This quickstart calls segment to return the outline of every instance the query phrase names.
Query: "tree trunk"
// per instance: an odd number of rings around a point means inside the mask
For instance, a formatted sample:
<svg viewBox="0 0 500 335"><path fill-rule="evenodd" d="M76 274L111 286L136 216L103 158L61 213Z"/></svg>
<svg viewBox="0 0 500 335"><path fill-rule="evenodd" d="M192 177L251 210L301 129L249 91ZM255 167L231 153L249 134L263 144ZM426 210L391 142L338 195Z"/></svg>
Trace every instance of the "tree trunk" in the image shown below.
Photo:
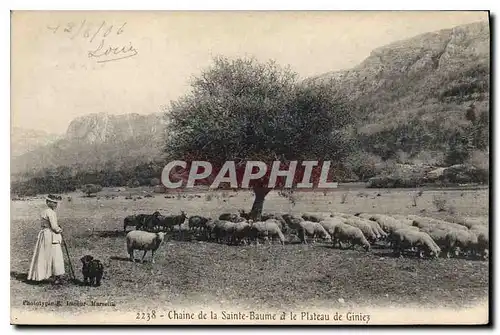
<svg viewBox="0 0 500 335"><path fill-rule="evenodd" d="M264 188L255 188L254 191L255 195L255 199L250 213L250 217L255 221L256 221L260 220L262 213L265 197L271 190L272 189Z"/></svg>

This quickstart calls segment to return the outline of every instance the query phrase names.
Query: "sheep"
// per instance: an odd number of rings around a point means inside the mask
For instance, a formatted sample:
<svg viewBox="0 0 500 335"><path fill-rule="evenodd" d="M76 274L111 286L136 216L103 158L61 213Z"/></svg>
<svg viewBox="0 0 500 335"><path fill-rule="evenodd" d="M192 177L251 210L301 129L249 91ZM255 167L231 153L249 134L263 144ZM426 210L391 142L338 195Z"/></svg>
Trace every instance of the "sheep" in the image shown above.
<svg viewBox="0 0 500 335"><path fill-rule="evenodd" d="M225 241L225 242L230 243L232 239L232 234L234 229L237 223L233 222L224 220L217 220L216 219L215 224L213 231L215 235L217 243L221 243Z"/></svg>
<svg viewBox="0 0 500 335"><path fill-rule="evenodd" d="M174 226L180 226L186 220L187 216L185 212L181 210L181 214L179 215L162 216L160 220L158 220L158 225L163 228L161 229L164 230L172 230Z"/></svg>
<svg viewBox="0 0 500 335"><path fill-rule="evenodd" d="M315 242L317 236L318 237L328 240L331 240L331 236L319 222L305 221L303 221L299 223L299 224L305 232L303 241L302 242L306 244L306 236L309 236L313 238L313 242Z"/></svg>
<svg viewBox="0 0 500 335"><path fill-rule="evenodd" d="M200 216L191 216L188 220L188 224L190 229L197 230L201 233L205 233L206 227L206 223L208 222L209 218L204 217Z"/></svg>
<svg viewBox="0 0 500 335"><path fill-rule="evenodd" d="M188 222L184 222L179 225L172 226L172 231L173 233L177 233L177 237L180 241L184 241L186 237L186 233L189 234L190 230L189 224Z"/></svg>
<svg viewBox="0 0 500 335"><path fill-rule="evenodd" d="M488 218L486 217L455 217L450 220L456 223L464 226L471 230L472 226L479 225L487 226L488 224Z"/></svg>
<svg viewBox="0 0 500 335"><path fill-rule="evenodd" d="M466 254L470 252L472 253L477 249L478 239L475 233L471 231L455 230L450 230L446 235L446 240L449 248L457 257L460 252Z"/></svg>
<svg viewBox="0 0 500 335"><path fill-rule="evenodd" d="M136 216L136 229L139 230L152 231L159 223L159 217L161 216L160 212L156 211L152 214L140 214Z"/></svg>
<svg viewBox="0 0 500 335"><path fill-rule="evenodd" d="M450 258L450 247L446 237L450 230L423 228L425 229L421 229L421 231L427 233L439 247L440 248L442 253L446 258Z"/></svg>
<svg viewBox="0 0 500 335"><path fill-rule="evenodd" d="M345 213L337 212L332 212L330 216L333 217L342 217L347 218L355 216L355 215Z"/></svg>
<svg viewBox="0 0 500 335"><path fill-rule="evenodd" d="M405 225L412 226L414 222L412 221L414 220L405 215L401 215L391 214L392 215L387 215L397 220L401 223Z"/></svg>
<svg viewBox="0 0 500 335"><path fill-rule="evenodd" d="M302 228L300 224L305 219L289 214L284 214L282 217L285 221L287 225L291 230L295 230L298 234L301 241L302 242L304 242L305 238L305 233L303 227Z"/></svg>
<svg viewBox="0 0 500 335"><path fill-rule="evenodd" d="M370 220L374 220L373 221L375 220L374 217L376 214L366 213L357 213L353 215L364 219Z"/></svg>
<svg viewBox="0 0 500 335"><path fill-rule="evenodd" d="M369 220L376 221L385 232L389 234L390 233L398 229L408 227L408 225L397 220L396 219L386 215L378 214L372 214L369 216ZM363 218L367 218L367 216L359 216Z"/></svg>
<svg viewBox="0 0 500 335"><path fill-rule="evenodd" d="M126 237L126 241L127 251L129 255L132 262L135 262L134 254L134 250L143 250L144 252L142 257L141 262L144 263L144 259L147 251L151 251L152 263L155 263L154 256L155 251L159 248L163 241L164 241L165 233L161 232L154 233L136 230L129 232Z"/></svg>
<svg viewBox="0 0 500 335"><path fill-rule="evenodd" d="M303 221L304 221L304 219L300 217L295 216L290 214L285 214L282 216L288 226L292 229L300 229L300 227L299 223Z"/></svg>
<svg viewBox="0 0 500 335"><path fill-rule="evenodd" d="M363 221L359 218L344 218L343 221L344 223L352 226L357 227L363 232L363 234L370 243L374 243L377 239L378 234L375 233L370 225Z"/></svg>
<svg viewBox="0 0 500 335"><path fill-rule="evenodd" d="M126 231L128 226L132 226L136 227L137 224L136 215L128 215L124 220L123 225L123 229L125 233Z"/></svg>
<svg viewBox="0 0 500 335"><path fill-rule="evenodd" d="M480 228L476 227L474 227L470 230L473 232L477 235L476 253L476 254L480 255L483 259L486 259L489 255L489 233L488 229L484 227Z"/></svg>
<svg viewBox="0 0 500 335"><path fill-rule="evenodd" d="M446 229L467 230L468 228L464 226L459 224L446 221L432 218L428 217L423 217L415 215L409 215L408 218L412 220L413 220L413 226L418 226L416 227L422 228L430 226L436 226L442 229Z"/></svg>
<svg viewBox="0 0 500 335"><path fill-rule="evenodd" d="M246 244L246 240L250 234L250 225L249 223L245 221L246 222L239 222L235 223L235 224L232 231L232 237L233 243L237 245L241 243L243 240L244 244Z"/></svg>
<svg viewBox="0 0 500 335"><path fill-rule="evenodd" d="M403 228L408 225L411 225L410 221L406 219L401 220L401 221L393 217L386 215L381 214L361 213L357 213L353 216L366 220L377 222L379 226L384 232L389 233L397 229Z"/></svg>
<svg viewBox="0 0 500 335"><path fill-rule="evenodd" d="M401 255L404 250L412 250L416 248L420 258L421 258L426 254L431 257L436 257L440 254L441 250L439 247L427 233L416 231L412 229L402 228L403 229L398 229L392 232L391 237L391 241L395 244L393 245L394 253Z"/></svg>
<svg viewBox="0 0 500 335"><path fill-rule="evenodd" d="M284 234L287 233L288 229L288 226L286 222L283 217L283 214L275 213L276 214L270 213L265 213L261 215L261 221L265 221L264 222L270 219L273 219L277 221L281 230Z"/></svg>
<svg viewBox="0 0 500 335"><path fill-rule="evenodd" d="M386 238L388 234L383 230L379 224L375 221L365 219L361 219L363 220L372 227L372 228L375 233L375 234L379 236L378 238L380 239L384 239Z"/></svg>
<svg viewBox="0 0 500 335"><path fill-rule="evenodd" d="M388 243L390 248L394 248L397 244L400 237L401 231L411 230L412 231L418 232L420 231L418 227L408 226L404 225L400 225L402 226L396 227L387 234L387 238L386 239Z"/></svg>
<svg viewBox="0 0 500 335"><path fill-rule="evenodd" d="M264 222L261 221L257 222L250 222L249 236L251 240L255 241L256 245L258 245L258 238L262 238L270 242L269 237L273 238L274 237L278 237L282 245L286 244L285 243L285 238L279 227L275 222L269 220Z"/></svg>
<svg viewBox="0 0 500 335"><path fill-rule="evenodd" d="M334 234L332 239L334 248L337 242L341 248L342 246L341 242L346 242L350 245L353 250L356 245L362 246L366 251L370 251L370 245L360 229L356 227L342 223L337 225L334 229Z"/></svg>
<svg viewBox="0 0 500 335"><path fill-rule="evenodd" d="M329 218L329 219L321 221L320 223L327 232L332 236L333 236L335 227L340 224L343 224L343 221L339 218Z"/></svg>
<svg viewBox="0 0 500 335"><path fill-rule="evenodd" d="M210 241L212 241L213 240L212 235L212 233L214 233L216 225L216 220L210 219L206 222L205 227L206 225L205 231L206 239Z"/></svg>
<svg viewBox="0 0 500 335"><path fill-rule="evenodd" d="M303 213L301 217L306 221L315 222L319 222L328 218L331 217L331 213Z"/></svg>

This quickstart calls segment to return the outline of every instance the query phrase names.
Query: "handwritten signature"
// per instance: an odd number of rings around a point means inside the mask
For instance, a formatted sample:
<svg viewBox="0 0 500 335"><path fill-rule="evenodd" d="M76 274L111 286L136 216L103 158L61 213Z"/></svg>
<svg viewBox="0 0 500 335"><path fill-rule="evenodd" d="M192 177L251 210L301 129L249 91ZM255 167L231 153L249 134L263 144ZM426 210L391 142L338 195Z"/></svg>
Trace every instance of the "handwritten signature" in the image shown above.
<svg viewBox="0 0 500 335"><path fill-rule="evenodd" d="M51 30L54 34L58 33L67 35L72 40L78 37L82 38L92 44L96 38L101 40L100 44L95 48L88 51L88 58L95 58L97 63L102 63L124 59L132 57L138 54L138 50L129 41L128 45L114 46L107 43L107 39L113 36L123 34L127 22L125 22L119 26L115 26L104 21L101 22L97 29L93 24L87 22L86 20L82 20L79 24L72 22L68 22L64 25L58 24L55 26L47 26L47 29Z"/></svg>
<svg viewBox="0 0 500 335"><path fill-rule="evenodd" d="M130 41L128 46L124 46L118 47L110 46L104 47L105 43L105 39L102 39L98 47L94 50L88 52L88 58L100 58L96 61L99 63L114 61L127 58L132 57L138 54L138 51L133 46ZM112 58L105 58L110 57Z"/></svg>

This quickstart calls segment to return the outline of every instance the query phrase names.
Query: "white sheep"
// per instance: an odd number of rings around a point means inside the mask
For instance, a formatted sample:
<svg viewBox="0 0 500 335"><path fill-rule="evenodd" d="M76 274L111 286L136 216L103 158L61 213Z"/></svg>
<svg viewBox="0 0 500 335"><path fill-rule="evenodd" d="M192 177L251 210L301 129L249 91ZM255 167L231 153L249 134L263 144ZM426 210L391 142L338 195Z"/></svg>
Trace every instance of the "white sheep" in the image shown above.
<svg viewBox="0 0 500 335"><path fill-rule="evenodd" d="M344 223L354 227L356 227L360 229L365 237L370 243L374 243L377 239L380 236L373 231L372 226L368 224L362 219L356 217L354 218L344 218L343 221Z"/></svg>
<svg viewBox="0 0 500 335"><path fill-rule="evenodd" d="M446 236L446 240L449 247L449 250L453 252L457 257L460 252L464 254L470 253L474 253L477 248L478 238L474 232L472 231L454 230L450 230Z"/></svg>
<svg viewBox="0 0 500 335"><path fill-rule="evenodd" d="M409 227L409 225L405 223L401 222L401 221L389 216L380 214L372 214L369 216L369 220L376 221L384 231L388 234L398 229ZM368 217L364 216L363 216L359 216L366 219Z"/></svg>
<svg viewBox="0 0 500 335"><path fill-rule="evenodd" d="M391 233L391 240L394 244L393 248L395 253L401 255L403 250L412 250L416 248L420 257L423 257L424 254L427 254L432 257L436 257L440 254L441 250L437 244L434 241L427 233L421 232L406 228L396 230Z"/></svg>
<svg viewBox="0 0 500 335"><path fill-rule="evenodd" d="M317 237L327 240L331 240L331 236L319 222L305 221L303 221L299 223L305 233L304 235L304 239L302 242L306 244L306 236L309 236L313 238L313 242L315 242Z"/></svg>
<svg viewBox="0 0 500 335"><path fill-rule="evenodd" d="M161 232L154 233L136 230L133 230L127 234L126 239L127 251L130 256L131 261L135 262L134 250L143 250L144 252L141 261L143 263L147 251L151 251L152 257L152 263L155 263L154 258L154 253L164 241L165 233Z"/></svg>
<svg viewBox="0 0 500 335"><path fill-rule="evenodd" d="M320 223L327 232L332 236L333 236L335 227L340 224L343 224L343 221L339 218L332 217L322 221Z"/></svg>
<svg viewBox="0 0 500 335"><path fill-rule="evenodd" d="M455 217L451 220L458 224L462 225L470 229L474 226L476 225L480 225L487 226L488 224L488 218L486 217Z"/></svg>
<svg viewBox="0 0 500 335"><path fill-rule="evenodd" d="M411 226L413 225L414 221L410 218L408 216L404 215L391 214L390 217L391 217L406 225Z"/></svg>
<svg viewBox="0 0 500 335"><path fill-rule="evenodd" d="M483 259L487 258L489 254L489 231L487 227L483 226L479 227L480 226L474 226L471 228L471 232L473 232L477 235L477 239L478 241L476 247L476 253L480 255Z"/></svg>
<svg viewBox="0 0 500 335"><path fill-rule="evenodd" d="M285 238L279 227L278 223L273 220L269 220L264 222L260 221L261 222L254 222L250 221L250 230L249 228L250 239L254 241L258 246L258 239L262 238L270 243L273 238L275 237L279 238L281 244L284 245L285 243Z"/></svg>
<svg viewBox="0 0 500 335"><path fill-rule="evenodd" d="M337 243L342 247L341 242L347 242L353 249L357 245L362 246L366 251L370 251L370 245L360 229L359 228L342 223L337 225L334 230L333 241L334 248Z"/></svg>

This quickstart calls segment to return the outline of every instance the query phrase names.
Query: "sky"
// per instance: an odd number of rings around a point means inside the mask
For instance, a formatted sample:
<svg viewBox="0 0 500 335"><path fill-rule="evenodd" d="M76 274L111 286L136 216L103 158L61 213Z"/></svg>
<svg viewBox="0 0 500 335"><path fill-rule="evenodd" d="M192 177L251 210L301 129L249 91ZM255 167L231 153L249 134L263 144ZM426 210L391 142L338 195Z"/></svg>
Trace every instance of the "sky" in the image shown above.
<svg viewBox="0 0 500 335"><path fill-rule="evenodd" d="M229 57L253 56L262 61L273 59L282 65L288 65L303 78L331 71L347 69L359 64L375 48L424 33L489 19L486 12L331 12L325 11L303 12L71 12L13 12L11 24L11 126L40 130L56 134L64 133L74 118L91 113L125 114L129 113L148 114L157 112L189 91L189 81L210 65L214 56L221 55Z"/></svg>

